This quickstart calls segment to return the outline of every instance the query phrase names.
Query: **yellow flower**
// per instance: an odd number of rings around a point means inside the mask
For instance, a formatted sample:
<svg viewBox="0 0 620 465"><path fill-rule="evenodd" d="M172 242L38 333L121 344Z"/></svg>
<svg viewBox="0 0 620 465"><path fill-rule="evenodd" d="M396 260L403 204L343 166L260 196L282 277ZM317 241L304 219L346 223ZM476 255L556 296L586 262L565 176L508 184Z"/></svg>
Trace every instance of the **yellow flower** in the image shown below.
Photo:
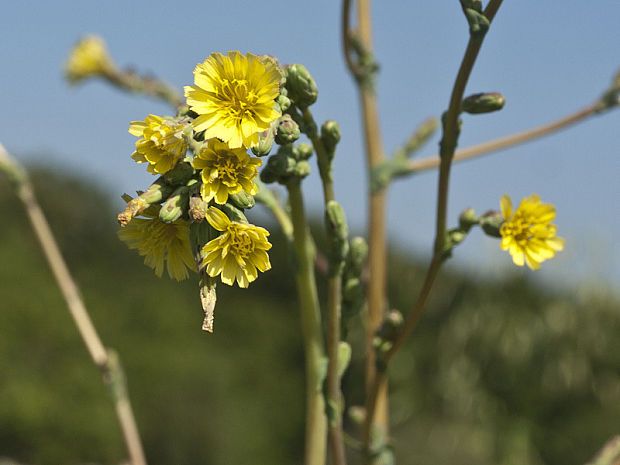
<svg viewBox="0 0 620 465"><path fill-rule="evenodd" d="M280 113L274 109L274 100L279 96L279 84L281 73L274 62L249 53L243 55L237 51L231 51L225 56L220 53L214 53L202 63L197 65L194 71L194 86L185 86L185 93L187 103L199 116L193 121L192 125L196 131L206 130L204 138L208 139L216 137L227 143L231 149L242 147L250 147L258 144L258 134L268 129L271 122L280 117Z"/></svg>
<svg viewBox="0 0 620 465"><path fill-rule="evenodd" d="M149 162L147 170L152 174L163 174L170 170L175 166L179 159L183 158L187 150L187 143L183 136L183 131L187 125L170 120L166 120L158 116L152 115L148 115L144 122L140 121L134 121L130 124L129 131L131 134L143 138L136 142L136 151L130 156L138 163Z"/></svg>
<svg viewBox="0 0 620 465"><path fill-rule="evenodd" d="M556 213L554 205L542 203L538 195L532 195L528 198L524 198L517 209L513 212L512 201L508 195L504 195L501 200L501 209L505 220L500 229L500 233L502 237L501 246L503 250L508 250L515 264L522 267L525 263L533 270L540 269L540 263L553 257L556 251L562 251L564 244L564 240L556 236L557 227L550 223L555 217Z"/></svg>
<svg viewBox="0 0 620 465"><path fill-rule="evenodd" d="M186 221L180 220L167 224L160 221L158 215L160 206L151 206L141 214L147 218L133 218L123 229L118 232L120 239L127 243L129 249L137 249L140 255L145 257L145 264L155 270L155 274L161 278L164 268L165 261L167 270L170 277L180 281L188 278L187 269L196 270L196 264L192 254L189 235L189 225Z"/></svg>
<svg viewBox="0 0 620 465"><path fill-rule="evenodd" d="M251 181L258 175L258 167L262 165L262 160L248 155L244 148L230 149L228 145L216 139L210 139L197 153L192 162L193 167L198 170L202 170L202 179L201 196L207 202L214 198L217 204L225 204L229 195L237 193L243 189L250 195L255 195L258 191L258 186Z"/></svg>
<svg viewBox="0 0 620 465"><path fill-rule="evenodd" d="M258 277L258 271L264 272L272 267L267 253L271 246L267 239L269 232L263 228L249 224L232 221L220 210L212 206L206 213L206 217L212 227L224 233L209 242L201 249L202 263L210 277L215 277L220 274L222 282L232 286L236 280L239 287L245 288Z"/></svg>
<svg viewBox="0 0 620 465"><path fill-rule="evenodd" d="M87 77L102 74L107 74L115 69L115 65L109 56L104 42L102 38L97 36L86 36L75 45L71 52L65 68L67 79L72 82L77 82Z"/></svg>

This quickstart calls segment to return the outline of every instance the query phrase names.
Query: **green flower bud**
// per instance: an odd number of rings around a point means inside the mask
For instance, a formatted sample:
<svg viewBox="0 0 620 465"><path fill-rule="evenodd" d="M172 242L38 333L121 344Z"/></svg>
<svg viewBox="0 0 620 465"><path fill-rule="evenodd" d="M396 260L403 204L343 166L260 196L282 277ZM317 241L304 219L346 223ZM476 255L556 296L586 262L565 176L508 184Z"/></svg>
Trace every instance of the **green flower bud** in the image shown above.
<svg viewBox="0 0 620 465"><path fill-rule="evenodd" d="M171 170L166 173L162 176L165 182L171 185L175 185L186 184L191 178L195 173L195 171L191 164L186 162L180 162Z"/></svg>
<svg viewBox="0 0 620 465"><path fill-rule="evenodd" d="M275 100L278 105L279 105L281 112L286 112L290 108L292 103L290 99L285 95L280 94ZM287 89L283 88L282 90L284 91Z"/></svg>
<svg viewBox="0 0 620 465"><path fill-rule="evenodd" d="M297 105L302 108L310 106L317 100L318 94L318 90L314 80L308 71L303 65L297 64L292 64L286 67L286 83L285 85L288 91L288 97Z"/></svg>
<svg viewBox="0 0 620 465"><path fill-rule="evenodd" d="M347 256L349 248L348 237L348 228L344 211L340 204L334 200L330 200L326 205L325 218L328 234L328 238L330 249L330 272L338 272L344 264L345 259Z"/></svg>
<svg viewBox="0 0 620 465"><path fill-rule="evenodd" d="M337 145L341 138L341 134L339 126L337 122L331 120L327 120L321 127L321 135L320 137L323 144L329 155L333 157L336 145Z"/></svg>
<svg viewBox="0 0 620 465"><path fill-rule="evenodd" d="M293 153L294 157L297 161L308 160L312 156L313 152L313 148L311 144L301 143L293 148Z"/></svg>
<svg viewBox="0 0 620 465"><path fill-rule="evenodd" d="M304 178L310 174L311 170L310 164L306 161L301 161L297 163L296 163L294 171L294 176L300 179Z"/></svg>
<svg viewBox="0 0 620 465"><path fill-rule="evenodd" d="M459 228L466 231L470 231L471 227L478 224L478 219L475 212L472 208L468 208L462 212L459 217Z"/></svg>
<svg viewBox="0 0 620 465"><path fill-rule="evenodd" d="M368 245L366 241L363 237L353 237L350 242L349 267L351 274L358 277L361 276L365 262L366 262L368 251Z"/></svg>
<svg viewBox="0 0 620 465"><path fill-rule="evenodd" d="M259 134L259 141L256 146L250 147L253 154L259 157L263 157L269 155L273 146L274 140L274 134L275 130L272 126L271 128Z"/></svg>
<svg viewBox="0 0 620 465"><path fill-rule="evenodd" d="M480 225L484 233L492 237L501 238L500 229L504 221L502 214L498 211L490 210L482 215L479 219Z"/></svg>
<svg viewBox="0 0 620 465"><path fill-rule="evenodd" d="M171 223L179 219L188 208L188 187L182 186L175 190L162 206L159 212L159 217L162 222L167 223Z"/></svg>
<svg viewBox="0 0 620 465"><path fill-rule="evenodd" d="M502 109L505 103L505 99L503 95L496 92L490 93L480 93L471 95L465 98L462 103L462 111L471 114L478 114L494 112Z"/></svg>
<svg viewBox="0 0 620 465"><path fill-rule="evenodd" d="M238 208L230 203L225 203L227 204L221 205L216 206L221 210L228 216L230 220L242 223L248 223L248 221L242 210Z"/></svg>
<svg viewBox="0 0 620 465"><path fill-rule="evenodd" d="M300 131L299 127L289 114L284 114L279 120L277 125L275 138L275 142L280 145L289 144L294 142L298 139L300 135Z"/></svg>
<svg viewBox="0 0 620 465"><path fill-rule="evenodd" d="M230 203L236 207L242 209L247 209L251 208L255 205L255 201L253 196L242 190L235 194L229 194L228 201Z"/></svg>
<svg viewBox="0 0 620 465"><path fill-rule="evenodd" d="M337 365L338 367L338 378L342 377L344 373L350 362L351 358L352 351L351 347L348 343L344 341L340 341L338 347L338 361Z"/></svg>

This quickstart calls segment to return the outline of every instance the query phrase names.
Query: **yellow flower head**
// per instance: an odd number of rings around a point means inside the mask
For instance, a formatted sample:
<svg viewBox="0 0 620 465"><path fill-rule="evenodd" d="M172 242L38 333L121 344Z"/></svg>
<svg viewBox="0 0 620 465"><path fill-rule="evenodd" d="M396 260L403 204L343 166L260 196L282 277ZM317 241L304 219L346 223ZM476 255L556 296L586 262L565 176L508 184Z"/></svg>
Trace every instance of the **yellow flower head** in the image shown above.
<svg viewBox="0 0 620 465"><path fill-rule="evenodd" d="M109 56L104 42L102 38L97 36L87 36L80 40L74 47L71 52L65 68L67 79L72 82L77 82L90 76L101 74L105 74L115 69L115 65Z"/></svg>
<svg viewBox="0 0 620 465"><path fill-rule="evenodd" d="M136 151L130 156L138 163L148 162L148 166L147 170L152 174L163 174L172 169L179 160L183 158L187 150L187 143L183 136L183 131L187 125L175 121L167 120L155 115L148 115L144 122L140 121L135 121L130 124L129 131L131 134L143 138L136 142Z"/></svg>
<svg viewBox="0 0 620 465"><path fill-rule="evenodd" d="M167 224L160 221L158 215L160 207L151 206L141 214L147 218L133 218L123 229L118 232L120 239L126 243L130 249L137 249L140 255L145 256L145 264L155 270L155 274L161 278L164 268L165 261L167 270L170 277L179 281L189 278L187 269L196 270L196 264L191 251L189 232L189 225L186 221L180 220Z"/></svg>
<svg viewBox="0 0 620 465"><path fill-rule="evenodd" d="M258 134L268 129L271 122L280 117L280 113L274 109L274 100L278 97L281 74L275 63L250 53L243 55L237 51L231 51L225 56L220 53L214 53L202 63L197 65L194 71L194 86L185 86L185 93L187 103L199 116L193 121L192 125L196 131L206 130L205 139L216 137L227 143L231 149L243 146L250 148L258 143Z"/></svg>
<svg viewBox="0 0 620 465"><path fill-rule="evenodd" d="M210 139L200 150L193 159L192 164L195 169L202 170L202 179L201 196L207 202L214 198L217 204L225 204L229 195L238 193L241 189L254 196L258 191L258 186L251 181L258 175L258 168L262 163L261 159L249 156L244 148L230 149L228 145L216 139Z"/></svg>
<svg viewBox="0 0 620 465"><path fill-rule="evenodd" d="M207 219L213 228L224 233L209 242L201 249L202 263L210 277L221 275L222 282L232 286L236 280L239 287L245 288L258 277L258 271L264 272L272 267L267 253L271 246L267 239L269 233L266 229L249 224L231 221L223 212L214 207L210 207L206 214Z"/></svg>
<svg viewBox="0 0 620 465"><path fill-rule="evenodd" d="M554 205L542 203L538 195L532 195L528 198L524 198L517 209L513 212L512 201L508 195L504 195L501 200L501 209L505 220L500 229L500 233L502 237L501 246L503 250L508 250L515 264L522 267L525 263L533 270L540 269L540 263L553 257L556 251L562 251L564 244L564 240L556 236L557 227L550 223L555 217L556 213Z"/></svg>

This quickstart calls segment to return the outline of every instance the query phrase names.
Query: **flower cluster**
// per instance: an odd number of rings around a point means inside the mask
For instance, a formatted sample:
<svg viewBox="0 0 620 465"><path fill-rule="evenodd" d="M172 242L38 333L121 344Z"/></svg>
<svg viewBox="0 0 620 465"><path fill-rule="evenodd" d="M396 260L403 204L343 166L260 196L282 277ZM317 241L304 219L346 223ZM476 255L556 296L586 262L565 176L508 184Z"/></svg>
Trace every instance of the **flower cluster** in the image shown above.
<svg viewBox="0 0 620 465"><path fill-rule="evenodd" d="M557 251L562 251L564 244L564 240L556 236L557 227L551 223L556 215L555 207L550 204L543 203L537 194L523 199L516 210L513 209L512 201L508 195L504 195L500 203L504 220L499 231L501 235L501 249L509 251L514 263L519 266L526 265L534 270L539 269L542 262L553 257Z"/></svg>
<svg viewBox="0 0 620 465"><path fill-rule="evenodd" d="M107 74L115 69L115 65L108 53L103 39L97 36L87 36L80 40L74 47L71 52L65 67L67 79L71 82L78 82L88 77L103 74Z"/></svg>
<svg viewBox="0 0 620 465"><path fill-rule="evenodd" d="M126 211L119 215L119 221L124 228L120 233L121 239L145 257L145 263L161 276L166 261L169 275L178 280L187 278L187 269L199 270L211 278L219 277L223 283L244 288L256 279L259 271L264 272L271 268L267 251L271 246L267 239L269 233L264 229L248 223L243 212L254 204L252 197L259 193L256 181L262 160L248 154L248 150L259 143L259 133L268 130L281 115L276 99L279 95L282 74L276 61L272 58L234 51L225 55L214 53L194 69L195 85L186 87L187 107L180 109L175 117L148 115L145 120L132 122L129 129L131 134L140 138L131 157L138 163L147 163L148 173L161 176L147 191L129 203ZM203 223L205 218L211 232L205 236L197 232L200 228L194 226Z"/></svg>

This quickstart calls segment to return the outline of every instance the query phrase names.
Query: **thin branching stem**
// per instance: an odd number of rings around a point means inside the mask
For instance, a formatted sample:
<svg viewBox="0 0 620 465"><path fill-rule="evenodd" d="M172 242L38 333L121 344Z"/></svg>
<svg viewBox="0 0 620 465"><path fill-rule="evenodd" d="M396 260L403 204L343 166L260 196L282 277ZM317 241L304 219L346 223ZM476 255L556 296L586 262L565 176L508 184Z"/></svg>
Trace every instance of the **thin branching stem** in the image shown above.
<svg viewBox="0 0 620 465"><path fill-rule="evenodd" d="M554 121L520 132L495 139L455 151L453 159L453 162L458 162L479 157L488 154L492 153L548 135L577 123L585 120L590 117L599 113L602 105L598 99L597 101L575 112ZM409 168L412 173L434 169L440 165L440 155L436 155L416 160L412 160L409 164Z"/></svg>
<svg viewBox="0 0 620 465"><path fill-rule="evenodd" d="M24 170L9 155L5 149L0 143L0 164L5 170L9 170L20 175L11 177L15 185L17 195L23 204L35 234L42 248L48 263L64 298L79 334L92 360L102 373L104 382L111 391L117 416L130 460L131 465L146 465L146 461L143 451L132 408L126 390L125 378L121 366L115 353L104 347L88 313L77 286L71 275L43 212L38 203L31 184Z"/></svg>
<svg viewBox="0 0 620 465"><path fill-rule="evenodd" d="M436 227L433 255L427 270L421 290L412 309L407 316L401 331L382 360L382 372L376 376L374 384L369 391L369 396L367 400L367 416L365 425L368 431L374 422L373 415L376 409L381 385L387 381L387 367L395 354L409 337L419 320L442 263L442 255L445 244L447 204L448 196L450 169L457 143L459 130L458 121L461 105L465 88L483 41L483 37L471 37L469 41L452 90L449 106L444 118L442 141L440 145L440 157ZM503 0L490 0L484 13L487 18L491 22Z"/></svg>

